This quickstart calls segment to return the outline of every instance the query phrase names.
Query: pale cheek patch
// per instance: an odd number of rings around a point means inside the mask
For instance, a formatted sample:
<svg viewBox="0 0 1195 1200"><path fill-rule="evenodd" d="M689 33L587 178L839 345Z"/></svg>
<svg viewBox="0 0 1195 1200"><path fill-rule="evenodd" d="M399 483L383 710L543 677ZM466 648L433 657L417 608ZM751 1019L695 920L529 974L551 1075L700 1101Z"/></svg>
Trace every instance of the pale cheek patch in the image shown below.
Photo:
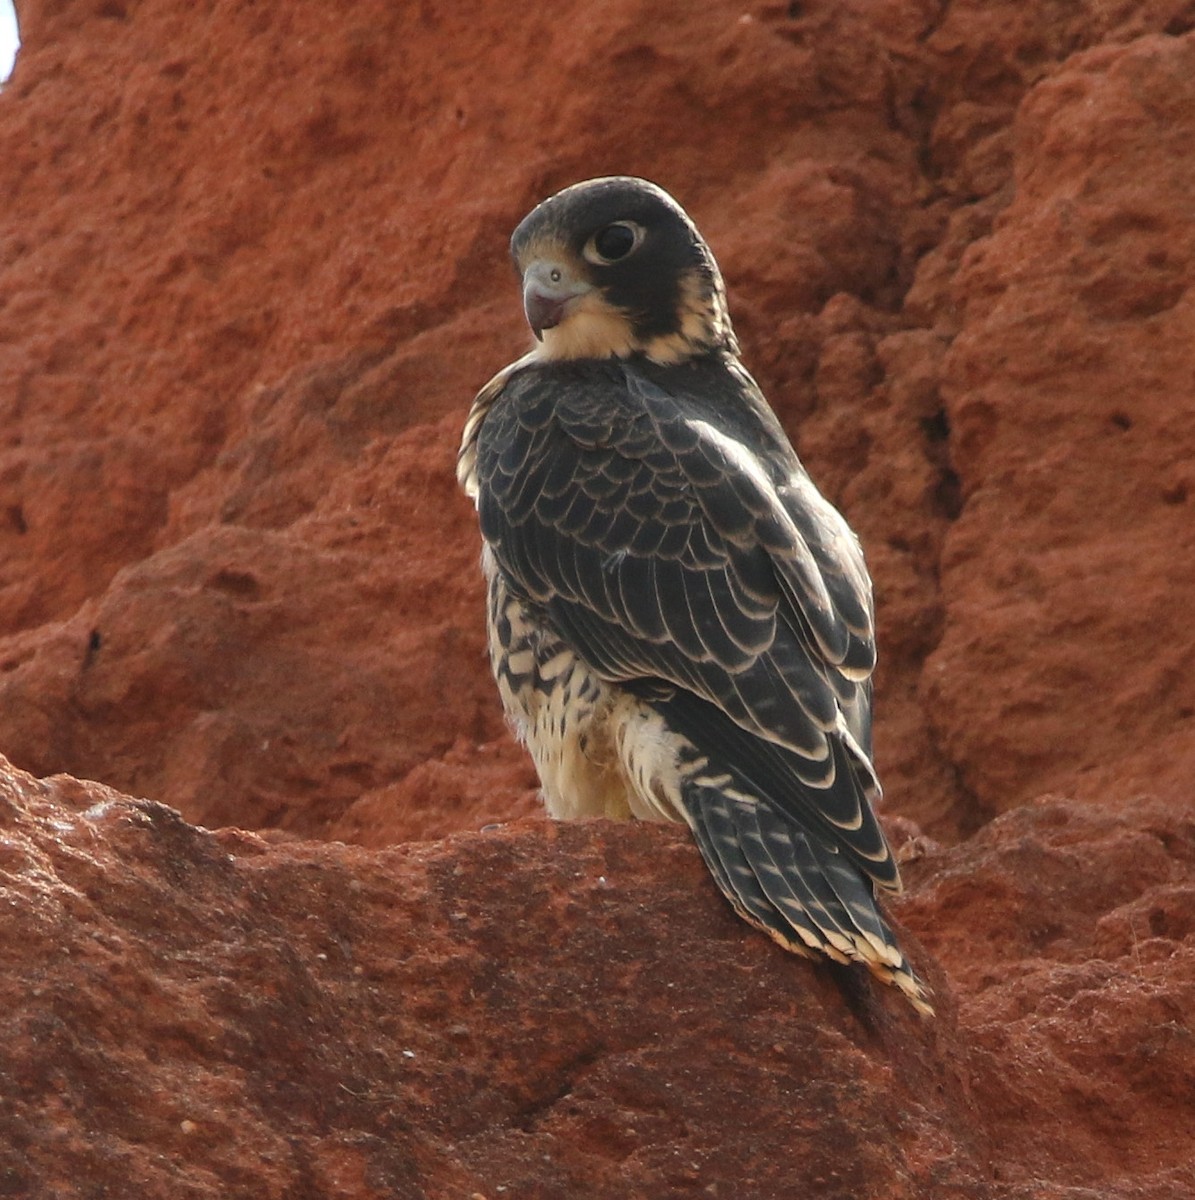
<svg viewBox="0 0 1195 1200"><path fill-rule="evenodd" d="M662 365L679 363L714 346L737 350L721 290L716 286L712 294L696 273L690 273L681 279L681 303L677 315L679 326L678 331L645 340L636 337L631 319L625 311L607 303L597 291L584 296L561 325L543 332L543 342L531 351L529 357L543 361L557 361L590 358L626 358L637 352Z"/></svg>
<svg viewBox="0 0 1195 1200"><path fill-rule="evenodd" d="M636 348L629 320L623 312L608 304L595 293L585 295L562 324L554 328L543 330L543 342L531 352L531 357L546 361L554 361L589 358L628 357Z"/></svg>

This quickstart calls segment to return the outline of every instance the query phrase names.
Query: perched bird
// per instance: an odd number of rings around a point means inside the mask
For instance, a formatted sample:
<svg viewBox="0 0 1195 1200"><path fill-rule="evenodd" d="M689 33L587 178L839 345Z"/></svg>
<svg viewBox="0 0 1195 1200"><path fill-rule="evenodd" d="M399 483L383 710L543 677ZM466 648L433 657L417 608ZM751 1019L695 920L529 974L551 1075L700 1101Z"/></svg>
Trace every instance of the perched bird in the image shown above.
<svg viewBox="0 0 1195 1200"><path fill-rule="evenodd" d="M541 202L516 228L510 244L536 346L497 374L478 394L466 421L457 476L479 510L491 663L506 712L533 757L552 817L626 817L687 822L713 877L738 914L792 951L866 966L924 1013L933 1011L876 901L876 889L899 890L898 868L871 806L881 793L871 759L871 676L875 660L872 592L859 544L843 518L817 491L754 380L741 364L718 266L691 219L664 190L639 178L609 177L578 183Z"/></svg>

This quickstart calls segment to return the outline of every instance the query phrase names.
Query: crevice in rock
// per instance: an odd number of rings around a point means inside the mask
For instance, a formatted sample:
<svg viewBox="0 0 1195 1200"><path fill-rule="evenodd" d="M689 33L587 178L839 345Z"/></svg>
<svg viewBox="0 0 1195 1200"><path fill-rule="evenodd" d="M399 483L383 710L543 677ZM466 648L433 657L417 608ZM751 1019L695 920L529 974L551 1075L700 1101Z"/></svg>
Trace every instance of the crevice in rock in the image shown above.
<svg viewBox="0 0 1195 1200"><path fill-rule="evenodd" d="M556 1106L568 1098L575 1089L580 1079L605 1053L605 1045L598 1043L578 1053L545 1080L542 1090L523 1104L514 1118L513 1123L524 1132L534 1133Z"/></svg>

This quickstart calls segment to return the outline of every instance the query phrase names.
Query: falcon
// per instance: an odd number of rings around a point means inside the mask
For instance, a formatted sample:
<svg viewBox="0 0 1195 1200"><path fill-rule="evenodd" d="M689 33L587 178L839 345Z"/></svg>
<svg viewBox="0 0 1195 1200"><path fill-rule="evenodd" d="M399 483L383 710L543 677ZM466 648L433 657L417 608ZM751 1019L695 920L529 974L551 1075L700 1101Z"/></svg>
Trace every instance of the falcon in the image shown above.
<svg viewBox="0 0 1195 1200"><path fill-rule="evenodd" d="M871 701L875 648L872 591L859 543L843 518L815 487L753 378L741 364L718 266L691 219L668 193L641 178L609 177L580 182L543 201L516 227L510 245L535 346L481 388L466 419L457 476L480 514L491 664L507 716L534 759L549 815L684 821L715 881L738 914L792 952L866 966L926 1015L933 1010L877 901L877 892L900 890L898 867L872 808L881 792L872 760Z"/></svg>

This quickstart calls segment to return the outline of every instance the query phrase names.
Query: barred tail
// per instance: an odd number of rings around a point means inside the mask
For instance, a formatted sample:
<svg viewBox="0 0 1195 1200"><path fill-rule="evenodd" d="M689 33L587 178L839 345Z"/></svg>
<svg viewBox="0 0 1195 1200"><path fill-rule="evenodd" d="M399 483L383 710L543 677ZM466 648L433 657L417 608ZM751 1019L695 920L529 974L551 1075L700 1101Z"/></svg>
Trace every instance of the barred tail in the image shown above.
<svg viewBox="0 0 1195 1200"><path fill-rule="evenodd" d="M682 800L698 846L715 881L739 915L791 951L815 958L819 952L840 963L862 962L880 980L899 989L913 1007L925 1017L934 1014L925 986L911 969L876 902L873 884L830 841L795 824L763 799L729 788L694 779L682 785Z"/></svg>

